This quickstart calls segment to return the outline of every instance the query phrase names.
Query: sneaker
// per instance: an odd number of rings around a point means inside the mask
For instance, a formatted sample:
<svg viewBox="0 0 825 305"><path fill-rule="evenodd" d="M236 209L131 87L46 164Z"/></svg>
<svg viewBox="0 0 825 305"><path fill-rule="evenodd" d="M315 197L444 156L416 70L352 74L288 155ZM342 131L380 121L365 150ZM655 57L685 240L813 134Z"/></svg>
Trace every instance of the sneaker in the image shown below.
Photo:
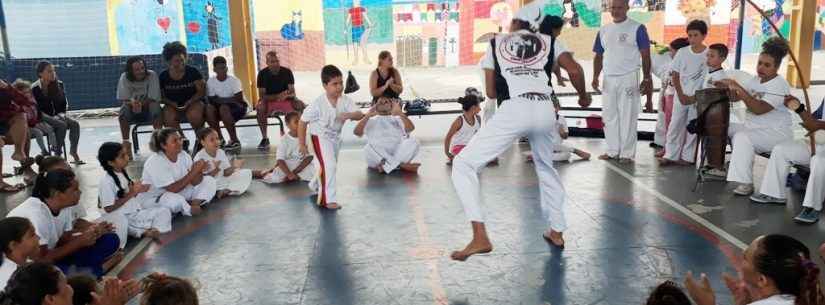
<svg viewBox="0 0 825 305"><path fill-rule="evenodd" d="M819 211L814 210L813 208L805 207L798 216L795 217L794 220L799 223L808 224L812 224L817 222L819 218Z"/></svg>
<svg viewBox="0 0 825 305"><path fill-rule="evenodd" d="M740 184L740 185L736 187L732 192L736 195L743 196L747 196L752 194L754 190L753 185L749 184Z"/></svg>
<svg viewBox="0 0 825 305"><path fill-rule="evenodd" d="M727 174L726 171L716 168L711 168L704 170L702 173L705 175L713 176L717 177L726 178Z"/></svg>
<svg viewBox="0 0 825 305"><path fill-rule="evenodd" d="M759 193L756 193L749 197L751 201L762 204L776 204L785 205L787 200L783 199L774 197Z"/></svg>
<svg viewBox="0 0 825 305"><path fill-rule="evenodd" d="M241 149L241 144L238 142L230 142L230 143L225 145L224 148L226 150L237 150Z"/></svg>
<svg viewBox="0 0 825 305"><path fill-rule="evenodd" d="M269 139L267 138L263 138L265 139L262 139L258 146L258 149L261 150L268 150L270 145Z"/></svg>

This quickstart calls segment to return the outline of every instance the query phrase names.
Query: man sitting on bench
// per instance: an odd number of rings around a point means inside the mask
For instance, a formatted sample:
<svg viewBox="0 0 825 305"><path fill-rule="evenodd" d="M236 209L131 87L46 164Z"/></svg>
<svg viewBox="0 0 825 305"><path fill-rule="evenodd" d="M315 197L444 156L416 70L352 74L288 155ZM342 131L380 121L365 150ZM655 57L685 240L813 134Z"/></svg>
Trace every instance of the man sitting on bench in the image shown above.
<svg viewBox="0 0 825 305"><path fill-rule="evenodd" d="M270 144L267 133L267 118L274 113L289 113L295 111L301 111L293 106L293 101L288 98L295 98L294 77L292 72L289 68L280 66L276 51L272 50L266 54L266 61L267 67L259 71L257 78L257 86L260 98L256 107L258 123L263 137L257 149L267 150Z"/></svg>
<svg viewBox="0 0 825 305"><path fill-rule="evenodd" d="M134 56L127 59L125 70L121 75L119 79L116 94L117 100L121 102L121 107L119 117L119 123L124 146L131 147L129 139L129 128L131 124L151 122L154 129L161 129L163 124L162 110L160 105L161 95L158 74L155 72L146 68L144 59L138 56ZM129 149L131 159L131 148L130 151Z"/></svg>
<svg viewBox="0 0 825 305"><path fill-rule="evenodd" d="M208 101L206 114L208 123L217 133L223 144L223 136L220 127L220 121L224 124L230 137L230 142L223 147L227 150L239 150L241 146L236 133L235 123L245 117L247 110L247 104L244 98L240 80L234 76L228 74L227 61L223 56L218 56L213 59L213 71L216 73L216 77L210 78L207 82Z"/></svg>

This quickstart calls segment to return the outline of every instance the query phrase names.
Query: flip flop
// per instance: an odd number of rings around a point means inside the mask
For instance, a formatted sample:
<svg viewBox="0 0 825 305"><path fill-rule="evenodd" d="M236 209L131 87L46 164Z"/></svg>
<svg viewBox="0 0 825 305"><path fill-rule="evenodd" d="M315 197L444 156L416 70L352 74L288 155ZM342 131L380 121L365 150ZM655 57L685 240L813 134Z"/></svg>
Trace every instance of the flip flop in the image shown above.
<svg viewBox="0 0 825 305"><path fill-rule="evenodd" d="M20 184L12 185L2 182L2 184L0 184L0 193L15 193L20 191L26 187L24 184Z"/></svg>

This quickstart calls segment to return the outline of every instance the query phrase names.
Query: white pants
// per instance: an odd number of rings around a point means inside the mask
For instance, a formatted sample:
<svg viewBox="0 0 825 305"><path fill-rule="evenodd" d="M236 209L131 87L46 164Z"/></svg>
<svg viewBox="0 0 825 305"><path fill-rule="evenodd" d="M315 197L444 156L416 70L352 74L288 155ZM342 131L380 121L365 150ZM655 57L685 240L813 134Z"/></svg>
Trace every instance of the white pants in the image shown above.
<svg viewBox="0 0 825 305"><path fill-rule="evenodd" d="M773 197L782 199L786 199L786 180L789 173L790 166L795 165L810 165L811 172L806 188L805 197L803 201L803 206L813 208L819 211L822 207L822 203L825 198L825 167L825 145L820 145L816 147L817 155L811 157L810 152L810 145L805 141L796 140L784 142L776 146L772 151L760 189L760 193Z"/></svg>
<svg viewBox="0 0 825 305"><path fill-rule="evenodd" d="M515 140L523 136L528 136L539 181L540 199L543 214L549 221L552 230L562 232L567 226L563 209L566 199L566 195L559 176L552 164L554 138L559 136L556 127L554 107L551 101L533 101L516 98L504 102L490 121L482 127L463 150L453 161L452 181L469 222L485 222L485 216L480 207L479 181L478 174L485 165L512 146Z"/></svg>
<svg viewBox="0 0 825 305"><path fill-rule="evenodd" d="M730 163L727 176L727 181L749 184L753 184L753 166L754 158L757 153L771 152L776 145L794 137L790 129L782 130L769 128L753 129L748 129L742 124L730 124L728 134L732 139L732 151Z"/></svg>
<svg viewBox="0 0 825 305"><path fill-rule="evenodd" d="M154 228L161 233L167 233L171 231L171 213L169 209L158 206L143 208L145 205L140 202L147 198L136 197L129 200L124 206L129 205L137 205L138 211L126 214L122 212L123 208L114 211L110 213L103 214L102 219L113 224L115 228L115 232L118 236L120 240L120 248L124 248L129 236L140 238L146 230Z"/></svg>
<svg viewBox="0 0 825 305"><path fill-rule="evenodd" d="M369 168L377 168L383 160L383 172L388 174L398 168L400 164L411 162L418 154L420 145L416 139L411 137L402 140L399 144L394 147L380 147L369 143L364 147L366 160Z"/></svg>
<svg viewBox="0 0 825 305"><path fill-rule="evenodd" d="M203 200L202 205L207 204L215 195L217 190L216 181L212 176L204 176L200 184L194 186L190 185L177 193L165 192L159 197L155 199L154 203L168 209L172 214L181 213L186 216L191 216L191 206L189 202L193 200Z"/></svg>
<svg viewBox="0 0 825 305"><path fill-rule="evenodd" d="M607 155L614 157L627 158L631 159L635 157L637 138L637 122L640 109L639 72L635 72L624 75L614 76L604 76L603 81L604 90L603 93L603 104L602 117L604 124L604 132L607 145Z"/></svg>
<svg viewBox="0 0 825 305"><path fill-rule="evenodd" d="M269 184L276 184L285 182L287 174L283 172L280 168L276 167L272 172L263 177L262 182ZM316 172L315 168L314 163L311 162L300 172L296 174L302 181L310 181L316 177ZM294 171L302 162L302 160L284 160L290 170L290 171Z"/></svg>
<svg viewBox="0 0 825 305"><path fill-rule="evenodd" d="M240 195L244 193L249 187L251 183L252 179L252 170L248 169L236 169L231 175L227 177L222 175L215 176L217 190L228 190L230 191L229 195Z"/></svg>
<svg viewBox="0 0 825 305"><path fill-rule="evenodd" d="M567 161L570 159L571 155L575 150L574 148L567 146L563 144L558 144L554 145L554 150L552 158L553 161Z"/></svg>
<svg viewBox="0 0 825 305"><path fill-rule="evenodd" d="M690 121L697 118L696 108L695 105L683 105L679 100L678 95L674 97L670 125L667 130L666 145L664 157L666 159L677 161L681 160L685 161L694 162L697 142L697 138L695 134L690 133L685 129Z"/></svg>
<svg viewBox="0 0 825 305"><path fill-rule="evenodd" d="M106 213L101 210L102 214L100 218L94 221L98 223L103 222L107 222L113 225L114 229L114 233L119 237L120 243L119 248L124 249L128 239L129 229L129 221L127 217L121 213Z"/></svg>
<svg viewBox="0 0 825 305"><path fill-rule="evenodd" d="M667 131L666 116L663 105L662 98L660 98L660 102L657 111L657 118L654 135L654 144L664 147L666 143Z"/></svg>
<svg viewBox="0 0 825 305"><path fill-rule="evenodd" d="M311 134L312 147L318 163L318 174L314 180L310 181L309 186L314 192L318 193L318 204L325 207L327 203L337 203L336 185L336 174L337 160L341 145L341 140L332 140Z"/></svg>

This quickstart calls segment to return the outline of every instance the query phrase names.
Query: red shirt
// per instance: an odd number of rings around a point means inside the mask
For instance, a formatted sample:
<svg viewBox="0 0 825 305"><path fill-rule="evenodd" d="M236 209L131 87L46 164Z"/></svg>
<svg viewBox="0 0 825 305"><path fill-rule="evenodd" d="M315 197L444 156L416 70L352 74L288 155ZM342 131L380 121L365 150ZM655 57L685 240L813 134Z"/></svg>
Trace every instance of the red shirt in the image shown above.
<svg viewBox="0 0 825 305"><path fill-rule="evenodd" d="M31 101L27 97L10 85L5 88L0 88L0 121L5 122L7 121L15 115L24 111L22 106L31 106Z"/></svg>
<svg viewBox="0 0 825 305"><path fill-rule="evenodd" d="M364 7L358 6L360 7L354 7L348 10L351 17L351 25L354 27L358 27L363 26L363 15L366 10Z"/></svg>

